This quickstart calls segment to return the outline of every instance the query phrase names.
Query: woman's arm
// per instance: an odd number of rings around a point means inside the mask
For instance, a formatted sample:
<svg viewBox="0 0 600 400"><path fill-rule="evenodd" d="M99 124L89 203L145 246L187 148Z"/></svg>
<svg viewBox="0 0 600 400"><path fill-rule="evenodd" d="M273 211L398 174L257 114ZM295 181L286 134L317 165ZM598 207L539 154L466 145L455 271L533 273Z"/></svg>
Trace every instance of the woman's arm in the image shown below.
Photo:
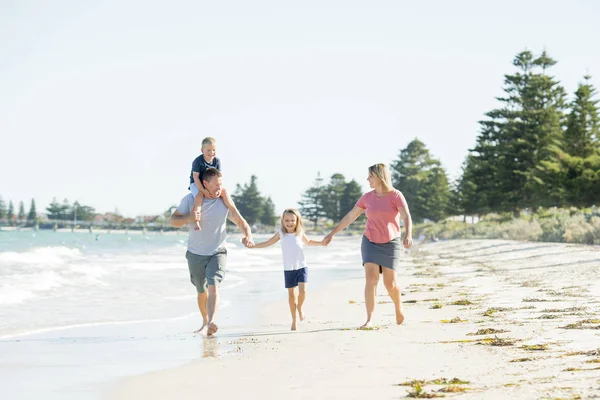
<svg viewBox="0 0 600 400"><path fill-rule="evenodd" d="M343 230L347 227L359 217L359 216L366 210L357 206L354 206L354 208L346 214L340 222L334 228L323 240L324 245L328 245L331 241L334 235Z"/></svg>
<svg viewBox="0 0 600 400"><path fill-rule="evenodd" d="M319 241L311 240L303 233L303 238L302 236L303 243L309 246L324 246L323 241Z"/></svg>
<svg viewBox="0 0 600 400"><path fill-rule="evenodd" d="M405 236L403 242L405 248L409 248L412 247L412 221L410 213L408 206L405 201L402 206L400 206L398 211L404 223L405 232Z"/></svg>
<svg viewBox="0 0 600 400"><path fill-rule="evenodd" d="M280 240L280 236L279 233L275 233L271 238L266 241L254 244L254 248L265 248L273 245L279 241Z"/></svg>

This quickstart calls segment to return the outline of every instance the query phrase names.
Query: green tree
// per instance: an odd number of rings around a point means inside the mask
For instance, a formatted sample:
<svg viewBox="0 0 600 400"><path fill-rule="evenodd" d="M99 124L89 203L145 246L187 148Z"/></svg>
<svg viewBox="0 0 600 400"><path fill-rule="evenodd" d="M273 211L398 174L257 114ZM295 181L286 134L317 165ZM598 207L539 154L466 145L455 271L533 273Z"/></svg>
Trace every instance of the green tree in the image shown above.
<svg viewBox="0 0 600 400"><path fill-rule="evenodd" d="M75 216L77 221L93 221L96 215L95 209L89 206L82 205L77 201L75 201L71 208L70 216L69 219L75 219Z"/></svg>
<svg viewBox="0 0 600 400"><path fill-rule="evenodd" d="M237 207L248 223L252 225L259 221L264 211L264 200L258 189L256 176L252 175L249 182L243 186L237 185L235 193L232 197L235 202Z"/></svg>
<svg viewBox="0 0 600 400"><path fill-rule="evenodd" d="M60 207L59 219L62 220L70 220L73 218L73 214L72 207L67 199L64 199L62 204Z"/></svg>
<svg viewBox="0 0 600 400"><path fill-rule="evenodd" d="M60 204L56 200L54 197L50 205L46 208L46 212L49 220L57 220L61 219L61 212L62 208Z"/></svg>
<svg viewBox="0 0 600 400"><path fill-rule="evenodd" d="M441 167L440 161L432 158L424 143L417 139L413 139L405 148L400 151L399 158L392 164L392 174L393 186L403 193L410 209L413 220L418 223L424 219L438 220L445 216L450 195L448 180L445 172Z"/></svg>
<svg viewBox="0 0 600 400"><path fill-rule="evenodd" d="M325 217L334 221L339 221L344 215L341 211L341 204L340 204L346 185L345 176L339 173L337 173L331 176L329 184L323 188L323 212Z"/></svg>
<svg viewBox="0 0 600 400"><path fill-rule="evenodd" d="M597 90L589 82L590 76L584 76L585 83L581 83L575 93L575 98L571 104L571 111L568 117L567 128L565 132L565 150L570 156L585 158L589 157L596 153L600 148L600 122L598 106L599 100L594 98Z"/></svg>
<svg viewBox="0 0 600 400"><path fill-rule="evenodd" d="M12 200L10 200L6 216L8 221L9 225L12 225L13 224L13 220L15 216L14 213L14 206Z"/></svg>
<svg viewBox="0 0 600 400"><path fill-rule="evenodd" d="M260 221L263 225L272 226L276 224L277 217L275 214L275 206L272 201L271 197L267 197L263 204L263 212Z"/></svg>
<svg viewBox="0 0 600 400"><path fill-rule="evenodd" d="M320 173L318 173L313 185L303 193L301 201L299 202L300 208L300 212L304 218L312 222L315 228L317 227L319 219L326 217L324 206L324 193L323 180L320 175Z"/></svg>
<svg viewBox="0 0 600 400"><path fill-rule="evenodd" d="M513 65L517 68L517 72L511 75L505 75L504 96L497 99L502 103L501 107L486 113L488 119L480 122L482 127L476 148L471 151L468 168L473 177L477 195L487 207L477 207L481 210L511 211L516 215L524 208L535 208L541 205L553 205L560 201L561 193L556 190L555 182L548 178L553 162L559 153L563 137L564 114L566 93L558 81L546 73L556 62L544 51L537 59L529 50L518 54L513 61Z"/></svg>
<svg viewBox="0 0 600 400"><path fill-rule="evenodd" d="M6 218L7 211L6 204L1 196L0 197L0 222Z"/></svg>
<svg viewBox="0 0 600 400"><path fill-rule="evenodd" d="M429 172L427 178L423 182L418 192L418 196L417 203L424 217L435 222L445 219L448 215L449 207L449 203L451 195L448 179L446 173L442 167L434 167Z"/></svg>
<svg viewBox="0 0 600 400"><path fill-rule="evenodd" d="M32 224L37 220L37 215L35 201L33 198L31 201L30 209L27 217L27 221Z"/></svg>
<svg viewBox="0 0 600 400"><path fill-rule="evenodd" d="M353 179L345 185L343 193L340 199L340 217L338 220L344 217L349 211L353 209L357 202L363 194L363 190L357 181ZM365 221L365 215L363 212L356 221Z"/></svg>
<svg viewBox="0 0 600 400"><path fill-rule="evenodd" d="M340 200L340 219L353 209L357 201L359 200L363 193L362 189L363 190L356 180L353 179L345 185L343 193Z"/></svg>
<svg viewBox="0 0 600 400"><path fill-rule="evenodd" d="M23 201L20 201L19 204L18 218L18 222L20 223L24 222L26 217L24 205Z"/></svg>

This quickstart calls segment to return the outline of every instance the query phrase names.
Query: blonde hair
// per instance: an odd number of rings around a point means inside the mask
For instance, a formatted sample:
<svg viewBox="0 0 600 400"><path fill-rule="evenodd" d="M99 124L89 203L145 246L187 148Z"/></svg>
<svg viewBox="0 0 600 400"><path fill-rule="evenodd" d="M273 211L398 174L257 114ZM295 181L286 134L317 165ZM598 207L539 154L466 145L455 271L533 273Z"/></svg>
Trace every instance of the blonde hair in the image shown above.
<svg viewBox="0 0 600 400"><path fill-rule="evenodd" d="M211 137L207 137L202 140L202 148L207 145L216 145L216 139L215 139Z"/></svg>
<svg viewBox="0 0 600 400"><path fill-rule="evenodd" d="M385 189L390 192L393 188L390 171L386 164L379 163L369 167L369 174L374 176L378 178L381 182Z"/></svg>
<svg viewBox="0 0 600 400"><path fill-rule="evenodd" d="M300 235L303 229L303 225L302 218L299 212L295 209L287 208L289 209L284 210L284 211L281 216L281 229L283 233L287 233L287 230L284 224L284 218L286 214L288 214L295 215L297 219L296 225L293 233L294 233L298 236Z"/></svg>

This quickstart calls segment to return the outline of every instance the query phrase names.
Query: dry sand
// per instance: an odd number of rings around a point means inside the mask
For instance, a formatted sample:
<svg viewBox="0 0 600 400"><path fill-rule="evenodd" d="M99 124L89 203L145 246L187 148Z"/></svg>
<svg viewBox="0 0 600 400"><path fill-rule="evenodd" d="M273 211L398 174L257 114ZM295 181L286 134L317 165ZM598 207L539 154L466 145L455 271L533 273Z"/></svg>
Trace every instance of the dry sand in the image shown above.
<svg viewBox="0 0 600 400"><path fill-rule="evenodd" d="M393 308L380 281L376 311L378 329L370 331L355 330L364 321L363 279L339 282L317 293L310 292L306 305L307 320L301 323L297 332L289 332L290 319L284 290L280 301L260 311L263 317L262 327L240 338L227 337L227 332L220 332L217 338L197 340L204 348L205 358L184 367L151 373L127 379L119 384L106 397L112 399L196 399L200 398L323 399L399 399L419 391L418 387L401 384L423 379L422 392L466 399L553 399L600 398L600 248L587 246L503 241L464 240L427 244L412 250L399 274L402 289L406 320L403 326L395 326ZM431 381L444 378L469 382L455 385ZM502 332L474 335L481 329L494 329ZM445 388L465 391L450 393L439 392ZM225 356L219 348L233 348Z"/></svg>

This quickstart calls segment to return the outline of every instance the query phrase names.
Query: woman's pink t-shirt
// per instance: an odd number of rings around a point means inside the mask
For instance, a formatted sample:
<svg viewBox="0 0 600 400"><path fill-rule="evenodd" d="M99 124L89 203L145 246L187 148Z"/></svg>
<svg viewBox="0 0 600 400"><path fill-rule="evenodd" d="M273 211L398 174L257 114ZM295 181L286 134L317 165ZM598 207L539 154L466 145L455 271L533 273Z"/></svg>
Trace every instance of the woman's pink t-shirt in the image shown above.
<svg viewBox="0 0 600 400"><path fill-rule="evenodd" d="M367 221L364 233L368 240L374 243L386 243L401 235L400 226L400 218L399 209L406 204L405 198L400 191L394 189L379 199L374 190L364 194L357 202L356 206L366 210Z"/></svg>

